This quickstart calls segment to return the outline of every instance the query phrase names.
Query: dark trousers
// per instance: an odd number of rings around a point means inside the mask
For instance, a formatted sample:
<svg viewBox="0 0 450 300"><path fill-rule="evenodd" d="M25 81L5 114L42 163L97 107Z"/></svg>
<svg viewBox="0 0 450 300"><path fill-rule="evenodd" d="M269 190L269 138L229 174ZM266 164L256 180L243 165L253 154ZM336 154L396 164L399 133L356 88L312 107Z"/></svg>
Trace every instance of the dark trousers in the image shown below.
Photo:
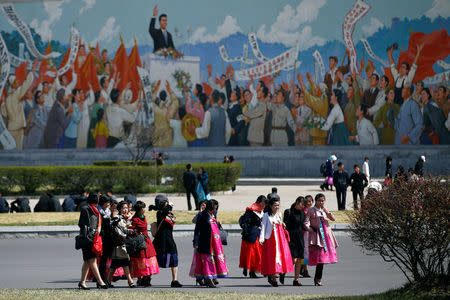
<svg viewBox="0 0 450 300"><path fill-rule="evenodd" d="M346 206L346 195L347 189L343 187L336 186L336 194L337 198L338 210L345 210Z"/></svg>
<svg viewBox="0 0 450 300"><path fill-rule="evenodd" d="M319 280L320 281L322 279L323 271L324 264L317 264L314 278L315 280Z"/></svg>
<svg viewBox="0 0 450 300"><path fill-rule="evenodd" d="M99 272L101 277L104 282L107 282L106 270L107 258L109 258L105 255L102 255L100 259L99 267Z"/></svg>
<svg viewBox="0 0 450 300"><path fill-rule="evenodd" d="M112 148L116 146L121 140L118 138L111 136L109 136L107 140L107 148Z"/></svg>
<svg viewBox="0 0 450 300"><path fill-rule="evenodd" d="M198 196L195 188L193 189L186 189L187 202L188 210L192 210L192 208L190 200L190 195L192 194L194 198L194 203L197 211L198 209L199 211Z"/></svg>
<svg viewBox="0 0 450 300"><path fill-rule="evenodd" d="M357 200L358 196L358 194L361 202L361 204L364 199L364 197L363 190L359 190L351 192L353 193L353 199L354 209L358 210L358 204Z"/></svg>

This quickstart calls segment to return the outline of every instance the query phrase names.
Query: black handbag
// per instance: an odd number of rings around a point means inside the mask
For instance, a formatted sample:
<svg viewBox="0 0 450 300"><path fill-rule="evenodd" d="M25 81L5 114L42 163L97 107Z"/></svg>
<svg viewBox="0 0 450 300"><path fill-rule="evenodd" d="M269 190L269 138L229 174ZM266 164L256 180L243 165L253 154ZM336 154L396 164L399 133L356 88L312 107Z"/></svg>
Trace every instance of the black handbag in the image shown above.
<svg viewBox="0 0 450 300"><path fill-rule="evenodd" d="M125 240L125 246L128 254L133 254L139 251L144 250L147 248L146 240L147 238L145 235L141 234L138 235L130 237Z"/></svg>
<svg viewBox="0 0 450 300"><path fill-rule="evenodd" d="M218 227L219 229L220 236L222 244L223 245L228 245L227 238L228 234L227 231L225 231L222 227L220 223Z"/></svg>
<svg viewBox="0 0 450 300"><path fill-rule="evenodd" d="M80 234L75 237L75 249L78 250L82 248L86 248L92 245L94 239L95 233L95 229L91 229L90 230L88 226L85 226L81 232L80 233Z"/></svg>

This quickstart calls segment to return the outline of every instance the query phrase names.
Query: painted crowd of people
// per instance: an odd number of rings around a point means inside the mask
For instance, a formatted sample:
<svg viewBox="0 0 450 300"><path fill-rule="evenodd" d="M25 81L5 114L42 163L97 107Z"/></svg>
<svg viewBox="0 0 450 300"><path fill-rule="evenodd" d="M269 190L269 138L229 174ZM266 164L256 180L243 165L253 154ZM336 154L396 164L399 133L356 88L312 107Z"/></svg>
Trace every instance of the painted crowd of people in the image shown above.
<svg viewBox="0 0 450 300"><path fill-rule="evenodd" d="M413 84L423 45L418 45L415 59L411 66L405 61L397 71L391 48L388 52L392 79L378 73L370 63L364 70L364 63L360 67L359 74L349 72L349 65L338 66L338 59L335 55L329 58L329 70L326 74L323 82L314 82L309 74L307 83L301 74L297 74L296 81L276 85L273 77L257 79L253 78L248 82L235 82L234 69L230 64L220 78L214 78L211 64L207 66L207 81L194 84L192 89L185 87L180 98L166 81L161 88L161 80L153 84L152 96L154 123L153 144L158 147L221 146L289 146L312 145L355 145L450 144L450 94L445 82L438 86L425 86L421 80ZM8 79L7 94L1 97L1 112L8 130L15 140L17 149L36 148L94 148L114 147L121 142L131 126L136 123L144 98L142 83L138 83L138 95L133 95L131 81L124 85L115 64L104 50L99 58L95 60L100 89L95 91L90 84L87 92L77 88L77 73L65 74L55 77L53 84L36 72L37 60L22 83L12 74ZM83 62L84 45L80 45L78 64ZM191 121L183 123L186 118Z"/></svg>

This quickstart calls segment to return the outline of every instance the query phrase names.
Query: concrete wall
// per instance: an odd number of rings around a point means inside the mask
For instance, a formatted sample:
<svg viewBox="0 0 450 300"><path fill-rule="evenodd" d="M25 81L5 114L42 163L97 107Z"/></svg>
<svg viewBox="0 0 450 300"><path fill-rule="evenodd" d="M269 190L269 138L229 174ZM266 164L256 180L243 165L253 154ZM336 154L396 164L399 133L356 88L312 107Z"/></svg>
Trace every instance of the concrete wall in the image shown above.
<svg viewBox="0 0 450 300"><path fill-rule="evenodd" d="M339 161L344 161L345 169L350 172L354 164L361 164L365 156L369 156L372 176L383 177L385 168L385 159L388 155L392 157L394 170L401 164L407 169L414 166L420 155L426 155L426 162L424 166L425 173L437 174L450 175L450 146L410 146L344 147L322 147L283 147L279 148L271 147L254 148L248 147L204 148L178 148L156 149L168 153L166 164L193 162L222 162L224 155L233 155L237 161L243 164L243 177L320 177L319 166L332 154L336 155ZM73 150L67 149L47 150L39 149L40 150L6 151L0 151L0 166L7 166L68 165L89 165L98 160L130 160L130 155L127 149L99 149Z"/></svg>

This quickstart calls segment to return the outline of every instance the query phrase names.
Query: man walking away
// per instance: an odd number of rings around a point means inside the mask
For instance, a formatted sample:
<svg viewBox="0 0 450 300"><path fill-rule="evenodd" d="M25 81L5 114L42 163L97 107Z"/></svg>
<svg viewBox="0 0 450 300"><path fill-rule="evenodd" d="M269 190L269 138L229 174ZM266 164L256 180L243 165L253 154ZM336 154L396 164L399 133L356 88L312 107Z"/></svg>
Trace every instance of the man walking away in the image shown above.
<svg viewBox="0 0 450 300"><path fill-rule="evenodd" d="M338 164L338 170L334 171L333 177L333 181L334 185L336 188L336 193L338 205L338 210L345 210L346 206L346 197L347 187L350 181L348 173L344 170L344 165L341 161Z"/></svg>
<svg viewBox="0 0 450 300"><path fill-rule="evenodd" d="M194 171L192 169L192 165L187 163L186 167L187 171L184 172L183 177L183 184L186 190L186 191L188 210L192 210L192 208L190 200L191 193L194 197L195 204L196 210L199 210L198 197L196 190L197 182L196 175Z"/></svg>
<svg viewBox="0 0 450 300"><path fill-rule="evenodd" d="M361 173L360 172L360 168L358 165L354 165L354 172L351 176L350 179L350 184L352 188L353 199L354 209L356 210L358 209L358 205L357 198L359 194L359 197L361 202L361 204L364 199L364 193L363 195L364 188L368 185L368 181L365 175Z"/></svg>

